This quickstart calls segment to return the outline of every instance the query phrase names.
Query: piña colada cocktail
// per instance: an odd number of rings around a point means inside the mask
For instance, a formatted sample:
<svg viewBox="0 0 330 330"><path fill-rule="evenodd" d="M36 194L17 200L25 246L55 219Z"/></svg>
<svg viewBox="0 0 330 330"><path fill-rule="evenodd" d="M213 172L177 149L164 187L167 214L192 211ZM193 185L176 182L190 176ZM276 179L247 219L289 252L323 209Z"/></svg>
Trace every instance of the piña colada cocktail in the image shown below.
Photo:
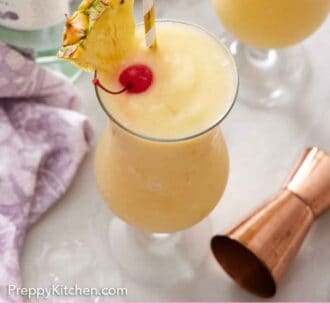
<svg viewBox="0 0 330 330"><path fill-rule="evenodd" d="M157 25L157 33L158 47L157 51L149 51L144 44L144 33L141 26L137 32L135 45L119 67L117 75L98 74L103 85L110 86L114 90L120 89L117 76L129 65L142 63L150 68L154 75L154 82L147 91L138 95L126 93L114 96L98 89L101 103L112 118L127 129L121 128L111 120L99 146L96 159L96 173L97 181L103 196L115 214L132 225L151 232L172 232L188 228L206 217L218 202L225 188L228 176L228 156L225 142L218 128L205 132L221 119L231 107L236 93L237 81L235 67L227 51L212 37L195 27L180 23L162 22Z"/></svg>
<svg viewBox="0 0 330 330"><path fill-rule="evenodd" d="M95 163L95 173L99 189L104 199L114 213L128 224L152 233L171 233L184 230L203 220L217 204L225 189L229 172L229 162L227 148L219 126L235 102L238 80L235 64L228 50L212 36L200 28L186 23L166 21L157 23L157 49L146 49L143 27L139 26L135 32L127 28L132 22L132 2L119 3L112 21L107 17L105 31L115 31L112 37L118 35L122 21L116 25L116 14L126 7L127 20L124 46L122 40L113 40L113 47L120 47L120 55L101 49L89 59L92 42L86 39L76 58L66 57L87 68L97 63L94 82L101 105L110 119L97 148ZM112 233L112 247L121 263L128 258L133 266L149 280L144 262L146 255L141 252L141 244L145 247L146 237L138 240L132 236L122 237L123 231L115 229ZM158 252L153 260L159 271L163 272L164 260L172 260L172 268L184 254L174 248L161 253L148 245L148 255ZM95 33L102 33L103 24L96 22L91 40L97 40ZM200 252L208 245L207 240L200 244ZM196 257L188 258L193 249L185 255L188 263ZM171 267L170 261L166 266L166 273ZM106 56L112 56L109 64ZM128 245L132 246L125 255ZM185 244L177 245L182 249Z"/></svg>

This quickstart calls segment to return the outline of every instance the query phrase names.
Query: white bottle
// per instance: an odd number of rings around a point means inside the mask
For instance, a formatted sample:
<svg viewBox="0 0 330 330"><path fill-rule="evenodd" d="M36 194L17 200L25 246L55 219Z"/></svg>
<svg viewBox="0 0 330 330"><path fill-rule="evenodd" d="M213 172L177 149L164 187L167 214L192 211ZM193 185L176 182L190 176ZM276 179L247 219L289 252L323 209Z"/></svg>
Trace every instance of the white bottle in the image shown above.
<svg viewBox="0 0 330 330"><path fill-rule="evenodd" d="M0 0L0 40L10 45L28 50L34 53L38 63L45 65L57 71L59 71L72 78L76 77L77 70L67 63L58 62L56 54L62 42L65 18L65 14L70 14L70 6L74 1L76 7L77 1L67 0Z"/></svg>
<svg viewBox="0 0 330 330"><path fill-rule="evenodd" d="M56 25L63 22L65 13L69 14L69 0L0 0L0 25L11 29L28 31L45 29Z"/></svg>

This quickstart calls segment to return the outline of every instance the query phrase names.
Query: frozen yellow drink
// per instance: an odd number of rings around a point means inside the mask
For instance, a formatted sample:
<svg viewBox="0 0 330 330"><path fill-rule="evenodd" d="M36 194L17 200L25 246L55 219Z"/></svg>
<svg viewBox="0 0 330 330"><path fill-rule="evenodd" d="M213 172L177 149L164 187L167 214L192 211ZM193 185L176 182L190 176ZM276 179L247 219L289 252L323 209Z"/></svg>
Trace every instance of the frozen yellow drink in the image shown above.
<svg viewBox="0 0 330 330"><path fill-rule="evenodd" d="M145 47L144 32L142 26L137 29L134 44L115 69L116 74L98 72L98 78L103 85L113 90L122 88L118 81L119 74L129 65L142 64L147 66L153 71L153 83L147 91L139 94L124 93L119 95L111 95L98 88L98 94L102 105L112 119L98 145L95 164L95 172L99 188L106 202L115 214L130 225L141 228L149 232L166 233L183 230L197 223L207 216L216 205L224 192L228 177L228 155L226 145L218 125L233 104L237 90L237 72L231 55L216 39L201 29L184 23L158 22L157 27L158 48L151 51Z"/></svg>

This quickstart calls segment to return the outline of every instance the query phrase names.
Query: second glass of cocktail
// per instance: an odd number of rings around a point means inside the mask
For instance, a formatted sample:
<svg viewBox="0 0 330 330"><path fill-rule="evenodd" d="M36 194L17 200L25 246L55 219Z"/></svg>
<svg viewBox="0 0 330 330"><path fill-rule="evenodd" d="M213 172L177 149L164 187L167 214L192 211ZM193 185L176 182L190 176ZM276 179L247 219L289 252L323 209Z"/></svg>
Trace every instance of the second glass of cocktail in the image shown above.
<svg viewBox="0 0 330 330"><path fill-rule="evenodd" d="M240 100L254 108L266 108L286 106L293 101L309 79L307 62L305 54L301 46L296 46L317 30L327 17L330 9L330 0L216 0L212 0L215 9L223 25L233 36L227 34L223 39L231 51L235 58L240 76L241 87L240 92Z"/></svg>

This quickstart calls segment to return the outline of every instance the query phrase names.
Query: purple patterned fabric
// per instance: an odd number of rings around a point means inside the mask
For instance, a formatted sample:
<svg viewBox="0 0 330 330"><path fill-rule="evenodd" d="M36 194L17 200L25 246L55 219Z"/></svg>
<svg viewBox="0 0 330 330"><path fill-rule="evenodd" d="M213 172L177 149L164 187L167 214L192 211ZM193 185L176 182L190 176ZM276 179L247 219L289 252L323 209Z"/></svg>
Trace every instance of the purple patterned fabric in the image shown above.
<svg viewBox="0 0 330 330"><path fill-rule="evenodd" d="M64 194L71 182L82 159L89 149L92 135L92 130L86 117L74 110L80 110L80 101L74 88L68 81L45 69L38 66L32 61L27 59L16 51L0 43L0 301L9 301L20 300L20 297L7 297L7 284L14 284L19 287L21 283L19 261L20 251L23 245L26 230L56 201Z"/></svg>

